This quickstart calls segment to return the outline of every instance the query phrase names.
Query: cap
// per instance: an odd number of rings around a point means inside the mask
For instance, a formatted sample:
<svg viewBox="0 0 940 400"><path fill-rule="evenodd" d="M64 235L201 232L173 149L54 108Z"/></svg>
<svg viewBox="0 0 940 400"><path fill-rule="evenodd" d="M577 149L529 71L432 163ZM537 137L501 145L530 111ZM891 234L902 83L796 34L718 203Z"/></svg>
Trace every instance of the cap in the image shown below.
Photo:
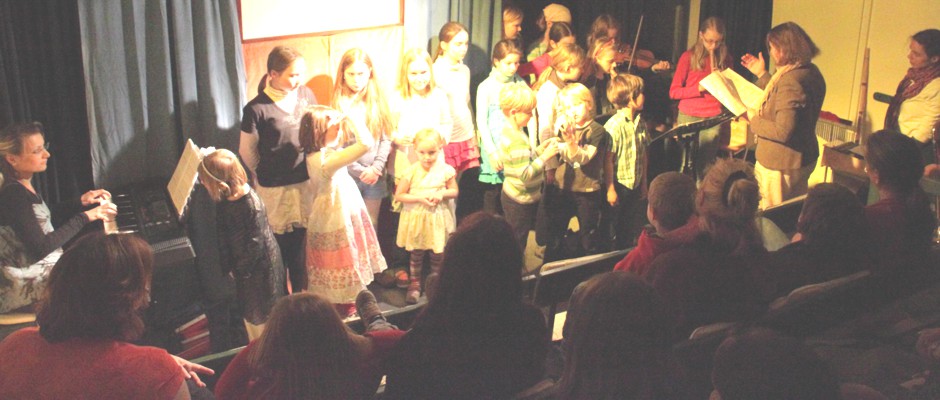
<svg viewBox="0 0 940 400"><path fill-rule="evenodd" d="M546 22L564 22L571 23L572 19L571 14L568 8L559 4L553 3L546 6L543 10Z"/></svg>

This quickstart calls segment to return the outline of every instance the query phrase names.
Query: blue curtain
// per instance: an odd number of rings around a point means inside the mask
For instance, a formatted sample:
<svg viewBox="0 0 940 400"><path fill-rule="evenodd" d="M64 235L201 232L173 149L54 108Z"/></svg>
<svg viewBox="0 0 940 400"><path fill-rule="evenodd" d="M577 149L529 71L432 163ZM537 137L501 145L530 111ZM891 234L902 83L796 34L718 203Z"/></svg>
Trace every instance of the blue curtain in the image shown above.
<svg viewBox="0 0 940 400"><path fill-rule="evenodd" d="M154 177L168 178L174 169L186 139L191 138L201 147L213 146L237 149L241 106L245 103L245 77L236 0L149 0L141 1L101 0L78 0L78 12L81 23L81 36L93 175L98 185L111 187Z"/></svg>

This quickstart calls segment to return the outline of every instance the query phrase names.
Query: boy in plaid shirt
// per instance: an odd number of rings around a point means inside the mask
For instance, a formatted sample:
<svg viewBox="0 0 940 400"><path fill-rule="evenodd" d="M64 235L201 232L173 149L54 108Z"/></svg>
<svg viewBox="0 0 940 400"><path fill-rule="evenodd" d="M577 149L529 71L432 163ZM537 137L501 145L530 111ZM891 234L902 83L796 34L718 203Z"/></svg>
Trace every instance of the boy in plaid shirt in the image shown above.
<svg viewBox="0 0 940 400"><path fill-rule="evenodd" d="M617 111L607 122L604 127L611 137L611 151L608 155L607 182L607 199L611 209L614 238L612 245L613 249L622 249L633 245L633 228L631 224L635 206L645 188L648 137L641 113L645 100L643 93L643 79L633 75L619 75L612 78L606 93L608 99Z"/></svg>

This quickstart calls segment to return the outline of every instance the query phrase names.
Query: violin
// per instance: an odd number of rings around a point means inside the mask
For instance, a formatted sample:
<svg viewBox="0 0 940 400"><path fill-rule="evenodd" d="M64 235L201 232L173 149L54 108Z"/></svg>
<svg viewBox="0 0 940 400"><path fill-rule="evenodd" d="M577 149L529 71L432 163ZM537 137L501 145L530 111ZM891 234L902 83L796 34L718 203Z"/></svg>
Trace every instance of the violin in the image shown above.
<svg viewBox="0 0 940 400"><path fill-rule="evenodd" d="M650 69L653 73L672 69L672 65L667 61L656 59L652 51L644 49L639 49L637 46L645 15L641 15L633 45L626 44L621 48L619 53L624 55L621 61L620 57L614 60L617 64L614 68L619 72L630 72L635 67L639 69ZM622 66L626 62L626 69Z"/></svg>

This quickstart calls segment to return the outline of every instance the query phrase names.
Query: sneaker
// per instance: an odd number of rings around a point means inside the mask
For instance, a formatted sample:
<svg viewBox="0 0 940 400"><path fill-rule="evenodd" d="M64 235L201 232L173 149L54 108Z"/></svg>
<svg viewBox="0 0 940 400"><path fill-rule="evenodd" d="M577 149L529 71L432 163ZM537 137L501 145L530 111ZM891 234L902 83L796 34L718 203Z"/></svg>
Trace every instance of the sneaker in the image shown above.
<svg viewBox="0 0 940 400"><path fill-rule="evenodd" d="M407 289L405 301L408 304L416 304L420 296L420 285L419 281L413 280L409 285Z"/></svg>
<svg viewBox="0 0 940 400"><path fill-rule="evenodd" d="M378 318L385 319L381 311L378 306L377 301L373 293L368 290L362 290L357 296L355 302L355 306L364 325L367 326L376 319Z"/></svg>
<svg viewBox="0 0 940 400"><path fill-rule="evenodd" d="M410 278L408 272L402 269L395 272L395 284L398 288L405 289L409 287L410 283Z"/></svg>

